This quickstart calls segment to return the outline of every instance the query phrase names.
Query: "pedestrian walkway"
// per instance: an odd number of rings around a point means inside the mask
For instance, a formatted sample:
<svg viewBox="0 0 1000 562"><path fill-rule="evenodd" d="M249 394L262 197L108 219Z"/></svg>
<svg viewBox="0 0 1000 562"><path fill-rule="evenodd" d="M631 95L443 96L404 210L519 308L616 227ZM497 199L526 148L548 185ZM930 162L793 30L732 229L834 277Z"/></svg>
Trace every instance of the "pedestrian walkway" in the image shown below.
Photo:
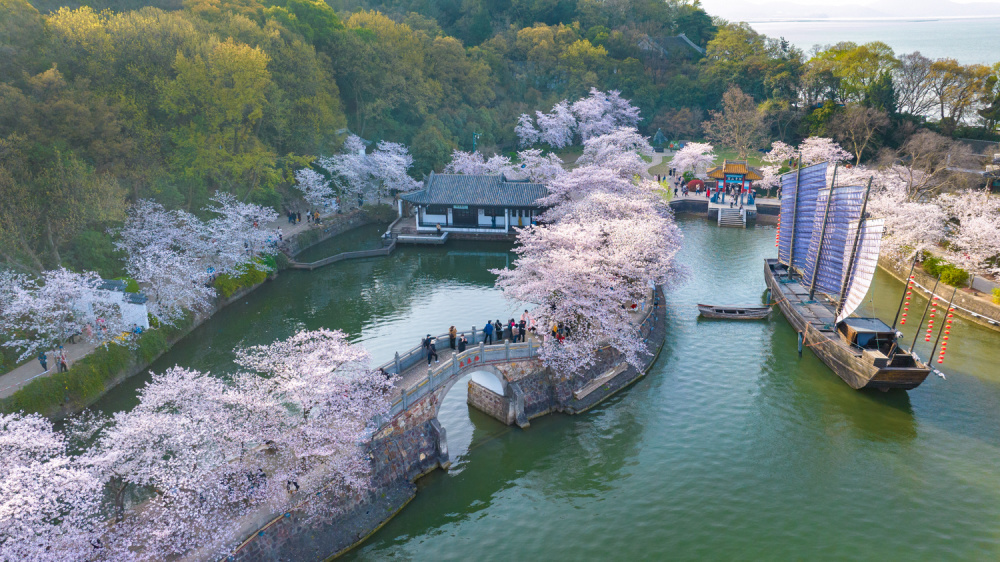
<svg viewBox="0 0 1000 562"><path fill-rule="evenodd" d="M6 398L36 378L53 374L58 372L58 362L57 351L49 350L47 352L49 369L44 372L37 358L33 358L26 363L0 376L0 398ZM77 360L81 359L96 348L96 344L85 342L73 344L69 343L64 345L69 365L72 366Z"/></svg>

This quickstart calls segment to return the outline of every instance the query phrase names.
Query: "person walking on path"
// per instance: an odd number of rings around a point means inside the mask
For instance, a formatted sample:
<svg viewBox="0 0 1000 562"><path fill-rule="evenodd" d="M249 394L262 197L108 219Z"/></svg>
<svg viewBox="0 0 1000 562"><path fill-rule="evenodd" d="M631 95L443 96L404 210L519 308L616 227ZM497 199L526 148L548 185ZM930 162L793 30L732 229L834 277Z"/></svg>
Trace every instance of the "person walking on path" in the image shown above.
<svg viewBox="0 0 1000 562"><path fill-rule="evenodd" d="M431 363L431 358L433 357L435 363L439 362L438 357L436 350L435 340L428 335L427 342L427 353L428 367Z"/></svg>
<svg viewBox="0 0 1000 562"><path fill-rule="evenodd" d="M485 326L483 330L484 334L484 342L488 345L492 344L493 339L492 337L494 329L493 324L488 321Z"/></svg>
<svg viewBox="0 0 1000 562"><path fill-rule="evenodd" d="M47 356L45 351L40 351L38 355L38 360L43 368L43 373L48 371L47 362Z"/></svg>
<svg viewBox="0 0 1000 562"><path fill-rule="evenodd" d="M68 362L66 352L62 345L60 346L58 356L58 372L68 372Z"/></svg>
<svg viewBox="0 0 1000 562"><path fill-rule="evenodd" d="M449 328L449 343L452 350L456 349L456 345L457 331L456 327L454 325Z"/></svg>
<svg viewBox="0 0 1000 562"><path fill-rule="evenodd" d="M280 227L279 226L276 230L276 232L279 242L283 242L283 235L282 231Z"/></svg>

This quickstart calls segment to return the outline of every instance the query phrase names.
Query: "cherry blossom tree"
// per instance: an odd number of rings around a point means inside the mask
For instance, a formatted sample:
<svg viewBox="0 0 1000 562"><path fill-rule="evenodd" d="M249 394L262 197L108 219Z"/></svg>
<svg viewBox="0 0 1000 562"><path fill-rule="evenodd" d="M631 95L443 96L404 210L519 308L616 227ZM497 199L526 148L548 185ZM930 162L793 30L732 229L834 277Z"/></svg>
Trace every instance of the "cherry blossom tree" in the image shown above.
<svg viewBox="0 0 1000 562"><path fill-rule="evenodd" d="M481 153L471 153L457 150L453 151L452 160L445 167L444 172L471 175L498 175L502 174L509 179L527 179L539 183L544 183L562 175L565 171L562 166L562 161L553 153L544 154L541 149L529 149L518 152L516 163L504 155L495 155L486 160Z"/></svg>
<svg viewBox="0 0 1000 562"><path fill-rule="evenodd" d="M365 144L363 140L356 135L351 134L346 138L340 153L332 156L319 158L317 164L330 173L334 178L342 194L348 196L363 197L369 180L369 170Z"/></svg>
<svg viewBox="0 0 1000 562"><path fill-rule="evenodd" d="M368 163L371 179L370 187L366 194L366 198L376 200L389 196L393 191L400 192L407 192L418 188L420 183L409 176L407 172L413 166L413 159L404 145L385 141L380 141L373 153L369 155Z"/></svg>
<svg viewBox="0 0 1000 562"><path fill-rule="evenodd" d="M147 310L159 323L172 324L183 317L185 310L206 311L213 303L215 291L207 284L214 271L207 257L211 251L207 243L208 229L201 220L187 212L178 210L168 211L157 203L141 199L130 210L124 225L117 233L115 247L126 254L126 271L137 281L148 297Z"/></svg>
<svg viewBox="0 0 1000 562"><path fill-rule="evenodd" d="M279 431L268 437L277 459L270 466L276 480L299 482L305 495L314 495L322 489L338 494L368 490L370 466L364 444L370 441L374 421L388 412L390 395L395 379L370 368L370 355L360 346L350 344L342 331L318 330L299 333L286 340L237 351L237 364L266 376L254 378L256 392L277 399L295 418L294 430ZM339 506L315 501L309 508L315 513L328 513ZM321 468L327 476L321 481L308 478L309 474Z"/></svg>
<svg viewBox="0 0 1000 562"><path fill-rule="evenodd" d="M993 196L986 190L965 190L960 192L943 194L935 200L944 210L948 217L956 226L950 238L953 254L964 265L971 266L975 271L996 274L1000 274L1000 211L1000 198Z"/></svg>
<svg viewBox="0 0 1000 562"><path fill-rule="evenodd" d="M207 258L217 272L240 274L244 272L247 265L264 255L274 252L277 241L267 225L277 219L278 215L273 209L250 203L243 203L230 194L221 192L211 198L211 203L205 210L216 216L206 223L208 239L206 247L211 250Z"/></svg>
<svg viewBox="0 0 1000 562"><path fill-rule="evenodd" d="M638 133L636 129L628 127L614 129L608 133L591 137L585 141L583 153L577 162L581 166L592 165L614 170L626 177L640 176L649 178L647 171L648 165L642 160L641 155L651 155L653 150L647 138Z"/></svg>
<svg viewBox="0 0 1000 562"><path fill-rule="evenodd" d="M327 214L337 211L339 207L337 203L337 194L331 181L322 174L310 168L304 168L295 172L296 187L303 195L304 200L312 206L320 208Z"/></svg>
<svg viewBox="0 0 1000 562"><path fill-rule="evenodd" d="M508 177L525 179L525 178L537 183L547 183L565 174L562 161L556 154L552 153L543 154L541 149L528 149L518 152L517 162L513 164L514 169L510 173Z"/></svg>
<svg viewBox="0 0 1000 562"><path fill-rule="evenodd" d="M690 142L680 149L673 157L671 161L671 167L675 168L678 174L682 175L689 171L695 174L703 173L707 168L713 164L717 156L714 152L714 147L708 143L698 143Z"/></svg>
<svg viewBox="0 0 1000 562"><path fill-rule="evenodd" d="M515 129L515 133L518 137L520 146L529 146L538 142L541 138L541 133L535 125L530 115L526 114L521 114Z"/></svg>
<svg viewBox="0 0 1000 562"><path fill-rule="evenodd" d="M94 272L77 273L62 268L43 272L40 279L10 272L0 272L0 333L5 335L3 345L22 351L19 360L23 360L42 351L48 351L61 345L72 336L79 335L97 343L104 343L126 331L122 313L120 296L101 288L103 280Z"/></svg>
<svg viewBox="0 0 1000 562"><path fill-rule="evenodd" d="M69 456L66 438L54 430L51 422L36 414L0 414L0 521L0 560L50 561L83 560L88 558L97 542L97 519L101 496L101 483L93 473Z"/></svg>
<svg viewBox="0 0 1000 562"><path fill-rule="evenodd" d="M537 122L540 133L539 141L548 144L554 148L559 149L573 144L573 140L577 122L567 99L555 104L548 115L536 110Z"/></svg>
<svg viewBox="0 0 1000 562"><path fill-rule="evenodd" d="M812 136L803 140L798 147L798 152L801 153L802 165L807 166L821 162L846 162L852 158L852 154L848 152L830 138Z"/></svg>
<svg viewBox="0 0 1000 562"><path fill-rule="evenodd" d="M356 135L348 135L340 154L318 159L317 165L329 172L342 195L357 196L359 201L370 200L378 200L386 196L392 191L406 192L417 188L420 183L408 176L407 170L412 167L413 159L404 145L385 141L380 141L371 155L367 153L364 141Z"/></svg>
<svg viewBox="0 0 1000 562"><path fill-rule="evenodd" d="M514 267L494 271L498 276L497 284L508 298L537 303L536 316L546 331L553 324L560 324L570 332L564 340L547 337L539 352L545 364L564 376L577 374L597 360L596 352L602 345L610 345L634 365L639 365L646 350L629 310L629 305L648 299L651 284L663 285L676 279L677 271L673 262L682 236L669 214L657 206L653 198L636 198L595 190L583 200L569 204L572 208L556 223L522 229L518 235L517 259Z"/></svg>
<svg viewBox="0 0 1000 562"><path fill-rule="evenodd" d="M576 117L577 123L577 130L584 142L596 136L605 135L619 128L635 128L641 119L639 115L639 109L631 105L630 101L621 97L619 91L613 90L606 92L591 88L589 96L574 102L570 108Z"/></svg>

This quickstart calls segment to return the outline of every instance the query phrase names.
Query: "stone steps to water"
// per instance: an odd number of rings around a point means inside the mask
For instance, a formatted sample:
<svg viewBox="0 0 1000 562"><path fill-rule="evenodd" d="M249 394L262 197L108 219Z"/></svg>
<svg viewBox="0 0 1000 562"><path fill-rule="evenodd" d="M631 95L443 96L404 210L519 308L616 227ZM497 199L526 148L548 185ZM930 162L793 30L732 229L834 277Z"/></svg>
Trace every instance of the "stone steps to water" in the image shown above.
<svg viewBox="0 0 1000 562"><path fill-rule="evenodd" d="M745 228L746 224L745 214L738 209L719 209L718 214L718 226Z"/></svg>

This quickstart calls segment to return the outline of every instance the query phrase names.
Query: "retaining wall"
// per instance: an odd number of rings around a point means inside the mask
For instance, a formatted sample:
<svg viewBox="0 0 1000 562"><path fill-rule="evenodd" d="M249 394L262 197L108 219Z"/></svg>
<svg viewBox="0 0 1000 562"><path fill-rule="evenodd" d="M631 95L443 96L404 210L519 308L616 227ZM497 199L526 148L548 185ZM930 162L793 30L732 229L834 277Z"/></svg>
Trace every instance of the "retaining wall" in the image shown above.
<svg viewBox="0 0 1000 562"><path fill-rule="evenodd" d="M954 295L954 304L962 308L956 308L955 313L963 318L995 331L1000 331L1000 306L976 297L960 288ZM882 254L877 265L904 283L910 268L908 262L905 266L888 256ZM935 279L918 266L912 270L916 281L928 290L920 292L925 293L934 287ZM941 284L935 292L942 299L946 300L951 296L953 288L947 285ZM902 296L897 294L897 298Z"/></svg>
<svg viewBox="0 0 1000 562"><path fill-rule="evenodd" d="M498 394L492 390L474 381L470 380L468 386L468 393L467 404L507 425L514 425L514 420L509 417L509 400L502 395Z"/></svg>

